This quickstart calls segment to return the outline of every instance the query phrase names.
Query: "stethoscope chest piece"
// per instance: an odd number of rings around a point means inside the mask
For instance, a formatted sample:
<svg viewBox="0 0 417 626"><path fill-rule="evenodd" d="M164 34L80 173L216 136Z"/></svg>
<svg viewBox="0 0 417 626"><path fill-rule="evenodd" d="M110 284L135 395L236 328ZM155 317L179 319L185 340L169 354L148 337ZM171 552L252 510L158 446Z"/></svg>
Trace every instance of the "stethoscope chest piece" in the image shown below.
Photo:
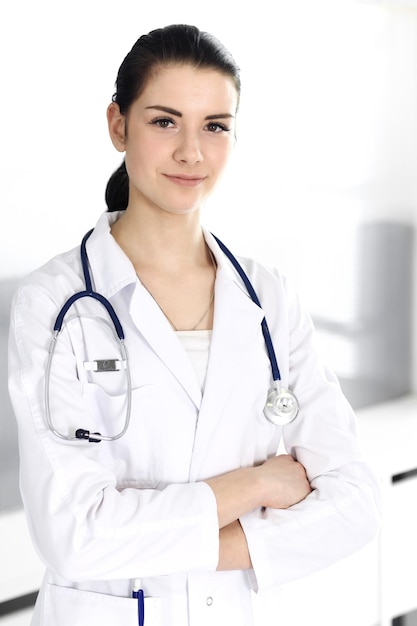
<svg viewBox="0 0 417 626"><path fill-rule="evenodd" d="M297 416L299 409L299 405L296 396L288 389L281 387L277 387L269 391L266 404L264 408L264 413L267 419L276 426L284 426L292 422Z"/></svg>

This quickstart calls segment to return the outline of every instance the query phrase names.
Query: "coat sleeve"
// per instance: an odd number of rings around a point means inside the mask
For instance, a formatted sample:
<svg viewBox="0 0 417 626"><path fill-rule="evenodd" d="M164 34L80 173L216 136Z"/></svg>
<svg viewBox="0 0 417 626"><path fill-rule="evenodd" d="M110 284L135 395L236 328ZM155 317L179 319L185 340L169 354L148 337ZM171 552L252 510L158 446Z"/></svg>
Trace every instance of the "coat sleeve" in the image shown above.
<svg viewBox="0 0 417 626"><path fill-rule="evenodd" d="M285 285L283 301L287 302L288 352L280 361L289 366L281 372L283 380L297 395L301 410L295 421L283 428L283 440L286 451L304 465L313 491L305 500L285 510L256 510L242 517L240 521L246 535L254 570L254 588L258 591L266 591L274 587L311 574L355 552L374 538L379 528L381 507L381 487L362 454L357 434L355 415L343 394L336 378L321 362L315 343L314 328L310 317L303 309L295 292ZM280 315L284 314L280 302Z"/></svg>
<svg viewBox="0 0 417 626"><path fill-rule="evenodd" d="M183 571L212 571L216 569L218 557L218 523L215 496L206 483L176 484L152 488L120 487L110 463L102 463L103 444L68 443L54 436L46 426L44 396L45 368L53 321L58 309L49 285L35 286L30 284L21 288L17 294L12 308L9 347L9 390L18 425L21 468L21 491L32 539L41 558L50 569L66 580L75 581L143 577ZM52 381L58 399L53 411L55 423L65 424L67 419L83 425L85 406L76 374L75 359L68 337L64 337L56 356L60 378ZM112 454L113 448L109 447L107 454Z"/></svg>

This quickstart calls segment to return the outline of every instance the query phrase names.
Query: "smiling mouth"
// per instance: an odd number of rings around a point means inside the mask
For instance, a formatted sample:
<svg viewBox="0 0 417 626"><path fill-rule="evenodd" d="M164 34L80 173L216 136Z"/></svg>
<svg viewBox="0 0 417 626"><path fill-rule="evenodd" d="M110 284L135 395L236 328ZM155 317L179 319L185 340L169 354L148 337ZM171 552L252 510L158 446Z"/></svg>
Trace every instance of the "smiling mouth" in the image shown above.
<svg viewBox="0 0 417 626"><path fill-rule="evenodd" d="M166 178L175 184L186 187L194 187L198 185L205 180L206 177L202 176L190 176L182 174L183 175L173 175L163 174Z"/></svg>

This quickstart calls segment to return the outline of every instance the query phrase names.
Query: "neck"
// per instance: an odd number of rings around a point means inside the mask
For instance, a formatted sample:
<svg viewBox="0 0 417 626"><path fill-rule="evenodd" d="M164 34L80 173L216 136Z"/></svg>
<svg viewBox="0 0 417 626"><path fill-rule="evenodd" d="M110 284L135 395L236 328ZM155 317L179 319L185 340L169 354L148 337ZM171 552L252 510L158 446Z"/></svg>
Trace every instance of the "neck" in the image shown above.
<svg viewBox="0 0 417 626"><path fill-rule="evenodd" d="M212 329L214 312L214 286L216 271L215 262L205 242L197 212L182 215L159 212L157 214L144 211L130 211L128 206L126 211L112 227L113 236L132 262L141 284L151 295L175 330Z"/></svg>
<svg viewBox="0 0 417 626"><path fill-rule="evenodd" d="M168 269L170 273L177 271L181 271L193 265L205 265L207 261L207 252L199 218L199 212L187 215L165 214L161 216L146 215L129 211L129 206L125 212L113 226L111 230L115 239L130 259L137 270L149 267L158 268L163 271Z"/></svg>

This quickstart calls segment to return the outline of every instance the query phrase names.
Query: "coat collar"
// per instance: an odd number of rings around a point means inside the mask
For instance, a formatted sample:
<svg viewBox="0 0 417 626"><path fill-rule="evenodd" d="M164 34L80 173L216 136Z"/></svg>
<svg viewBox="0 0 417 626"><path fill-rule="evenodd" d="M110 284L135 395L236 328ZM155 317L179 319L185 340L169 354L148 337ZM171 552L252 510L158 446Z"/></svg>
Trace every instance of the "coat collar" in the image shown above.
<svg viewBox="0 0 417 626"><path fill-rule="evenodd" d="M125 254L111 234L111 226L120 216L123 212L106 212L101 215L92 233L87 242L86 247L93 280L93 288L107 298L111 298L116 293L128 285L137 283L137 277L133 266L129 259Z"/></svg>
<svg viewBox="0 0 417 626"><path fill-rule="evenodd" d="M101 215L92 233L87 242L87 251L93 279L94 289L108 298L124 287L138 281L133 265L121 249L111 234L111 226L120 216L124 212L106 212ZM243 285L231 264L219 247L213 235L203 227L203 234L207 244L212 252L217 264L217 276L234 283L248 297Z"/></svg>
<svg viewBox="0 0 417 626"><path fill-rule="evenodd" d="M137 283L138 279L133 266L128 258L121 249L111 234L111 226L120 216L124 212L106 212L101 215L92 233L87 242L87 251L93 279L94 289L98 292L109 298L121 289L133 283ZM203 227L203 232L206 242L213 254L218 268L217 275L232 282L247 295L245 289L230 262L220 249L213 235Z"/></svg>

